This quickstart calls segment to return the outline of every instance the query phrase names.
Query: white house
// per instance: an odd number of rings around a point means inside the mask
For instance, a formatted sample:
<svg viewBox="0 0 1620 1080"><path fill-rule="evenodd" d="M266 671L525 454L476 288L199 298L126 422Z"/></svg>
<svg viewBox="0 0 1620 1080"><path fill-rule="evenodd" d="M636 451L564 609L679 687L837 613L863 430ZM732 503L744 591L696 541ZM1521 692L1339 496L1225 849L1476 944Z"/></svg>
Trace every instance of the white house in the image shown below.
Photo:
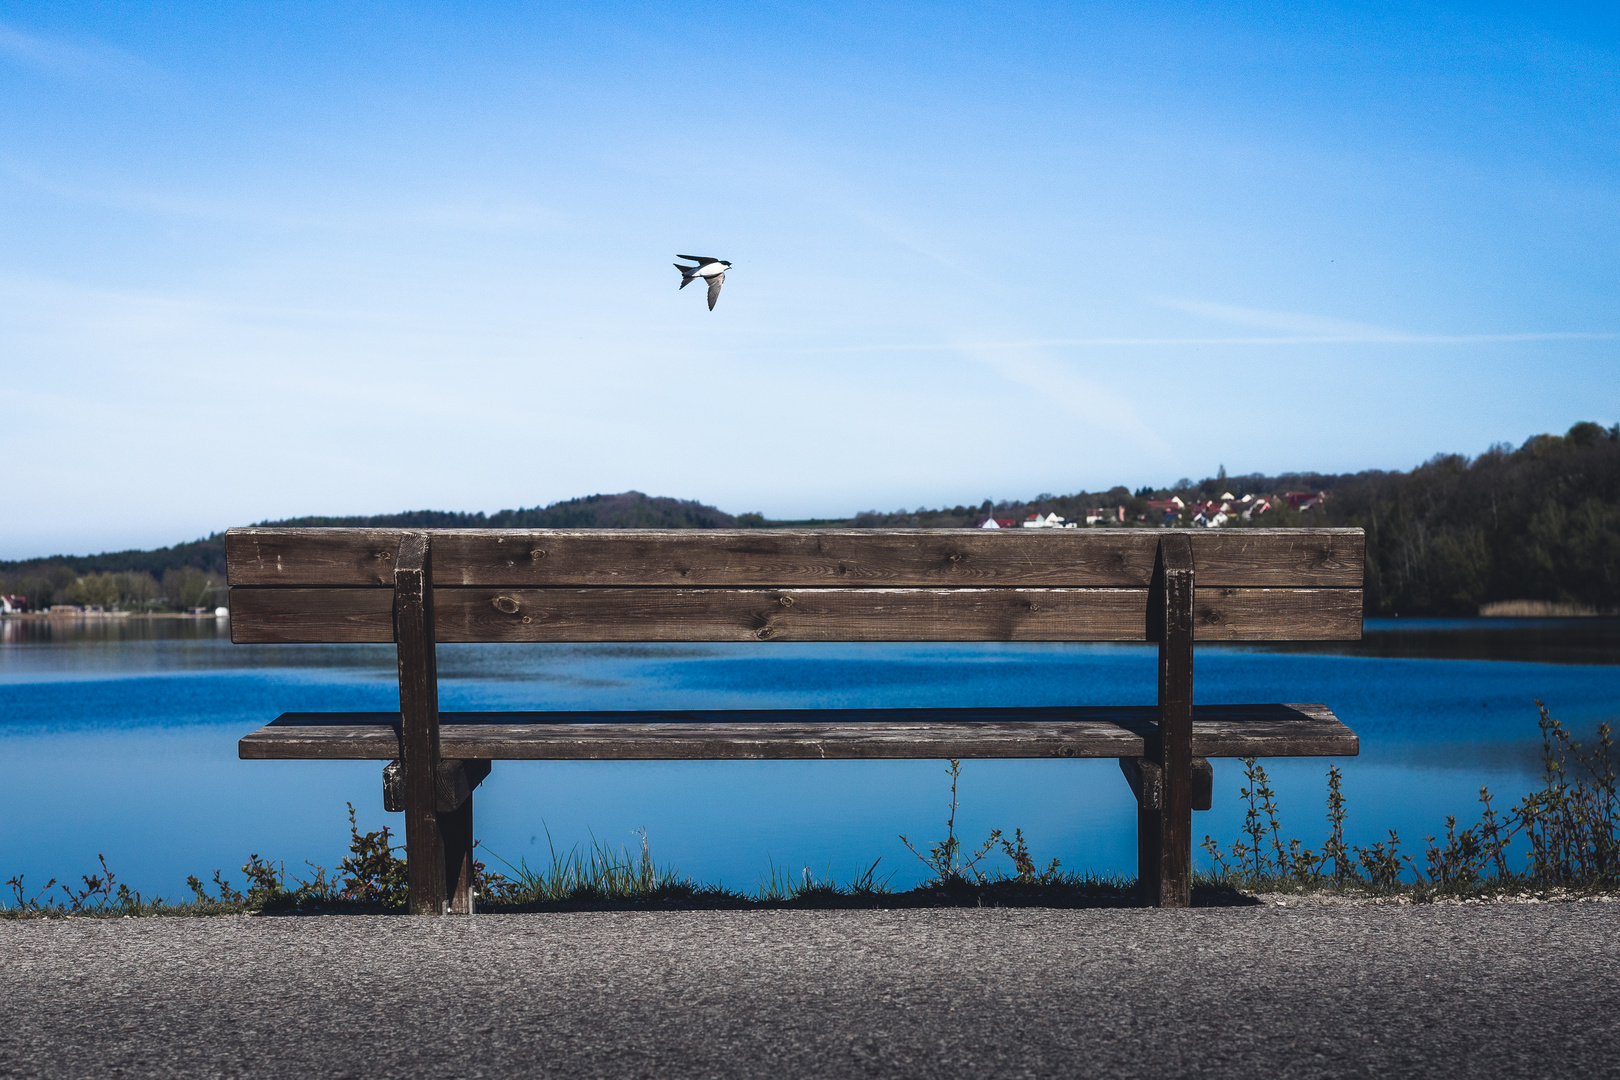
<svg viewBox="0 0 1620 1080"><path fill-rule="evenodd" d="M1043 517L1038 514L1030 514L1023 523L1024 528L1059 528L1064 527L1065 518L1056 514L1054 511Z"/></svg>

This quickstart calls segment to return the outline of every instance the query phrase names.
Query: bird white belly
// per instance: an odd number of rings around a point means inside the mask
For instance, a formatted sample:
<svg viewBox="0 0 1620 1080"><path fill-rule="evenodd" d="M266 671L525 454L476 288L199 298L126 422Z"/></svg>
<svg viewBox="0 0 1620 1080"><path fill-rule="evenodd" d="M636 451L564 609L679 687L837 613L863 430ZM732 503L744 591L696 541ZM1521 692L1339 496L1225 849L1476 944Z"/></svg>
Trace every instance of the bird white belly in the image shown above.
<svg viewBox="0 0 1620 1080"><path fill-rule="evenodd" d="M696 275L706 279L715 277L725 273L727 268L718 262L705 265L696 271Z"/></svg>

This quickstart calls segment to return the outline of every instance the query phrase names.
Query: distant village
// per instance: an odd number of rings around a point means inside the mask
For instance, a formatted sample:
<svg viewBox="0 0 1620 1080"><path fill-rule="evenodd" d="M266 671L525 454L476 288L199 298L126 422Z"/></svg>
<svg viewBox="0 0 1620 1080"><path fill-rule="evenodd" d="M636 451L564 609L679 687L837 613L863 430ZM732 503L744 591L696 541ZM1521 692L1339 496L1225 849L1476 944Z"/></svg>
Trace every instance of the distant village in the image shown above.
<svg viewBox="0 0 1620 1080"><path fill-rule="evenodd" d="M1136 522L1165 527L1186 524L1194 527L1215 528L1234 520L1252 521L1271 511L1274 505L1286 505L1300 511L1312 509L1329 498L1327 491L1310 492L1295 491L1279 495L1245 495L1239 498L1228 491L1217 498L1187 502L1175 495L1162 499L1148 499L1146 511L1133 516ZM984 529L1031 528L1077 528L1131 523L1125 506L1086 508L1083 521L1070 521L1054 512L1043 515L1032 512L1021 523L1011 518L986 517L977 526Z"/></svg>

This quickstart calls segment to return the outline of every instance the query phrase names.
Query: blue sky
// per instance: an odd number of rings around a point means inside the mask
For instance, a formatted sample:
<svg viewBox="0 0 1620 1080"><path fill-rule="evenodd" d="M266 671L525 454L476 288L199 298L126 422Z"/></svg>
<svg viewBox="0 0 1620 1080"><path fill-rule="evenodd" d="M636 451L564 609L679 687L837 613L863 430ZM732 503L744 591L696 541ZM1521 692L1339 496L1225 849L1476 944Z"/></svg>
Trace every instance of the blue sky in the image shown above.
<svg viewBox="0 0 1620 1080"><path fill-rule="evenodd" d="M357 5L0 4L0 457L6 462L0 557L156 545L263 518L432 508L493 510L630 487L790 518L1172 481L1227 470L1406 468L1429 456L1620 417L1620 26L1612 9L1205 6ZM671 269L675 252L713 254L736 263L714 313Z"/></svg>

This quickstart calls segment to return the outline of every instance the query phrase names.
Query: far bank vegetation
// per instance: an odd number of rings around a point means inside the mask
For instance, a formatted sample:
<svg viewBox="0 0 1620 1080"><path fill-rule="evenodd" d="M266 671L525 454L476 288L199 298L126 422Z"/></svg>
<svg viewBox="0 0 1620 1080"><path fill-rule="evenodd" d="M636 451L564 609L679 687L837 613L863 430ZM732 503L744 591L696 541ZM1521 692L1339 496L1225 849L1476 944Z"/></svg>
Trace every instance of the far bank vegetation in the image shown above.
<svg viewBox="0 0 1620 1080"><path fill-rule="evenodd" d="M975 528L991 517L1019 527L1031 515L1057 515L1071 522L1109 528L1200 527L1200 520L1226 528L1336 526L1364 528L1367 535L1366 611L1371 615L1578 615L1620 612L1620 429L1583 421L1561 435L1536 435L1517 447L1499 443L1476 457L1441 453L1408 472L1372 470L1349 474L1300 473L1228 475L1224 468L1202 481L1182 479L1167 487L1126 488L913 510L867 511L839 519L770 520L758 513L731 514L695 501L624 492L490 514L427 510L384 515L287 519L265 525L412 528ZM223 602L224 537L217 535L163 549L0 562L0 593L20 595L36 610L55 604L95 605L119 611L180 610Z"/></svg>

